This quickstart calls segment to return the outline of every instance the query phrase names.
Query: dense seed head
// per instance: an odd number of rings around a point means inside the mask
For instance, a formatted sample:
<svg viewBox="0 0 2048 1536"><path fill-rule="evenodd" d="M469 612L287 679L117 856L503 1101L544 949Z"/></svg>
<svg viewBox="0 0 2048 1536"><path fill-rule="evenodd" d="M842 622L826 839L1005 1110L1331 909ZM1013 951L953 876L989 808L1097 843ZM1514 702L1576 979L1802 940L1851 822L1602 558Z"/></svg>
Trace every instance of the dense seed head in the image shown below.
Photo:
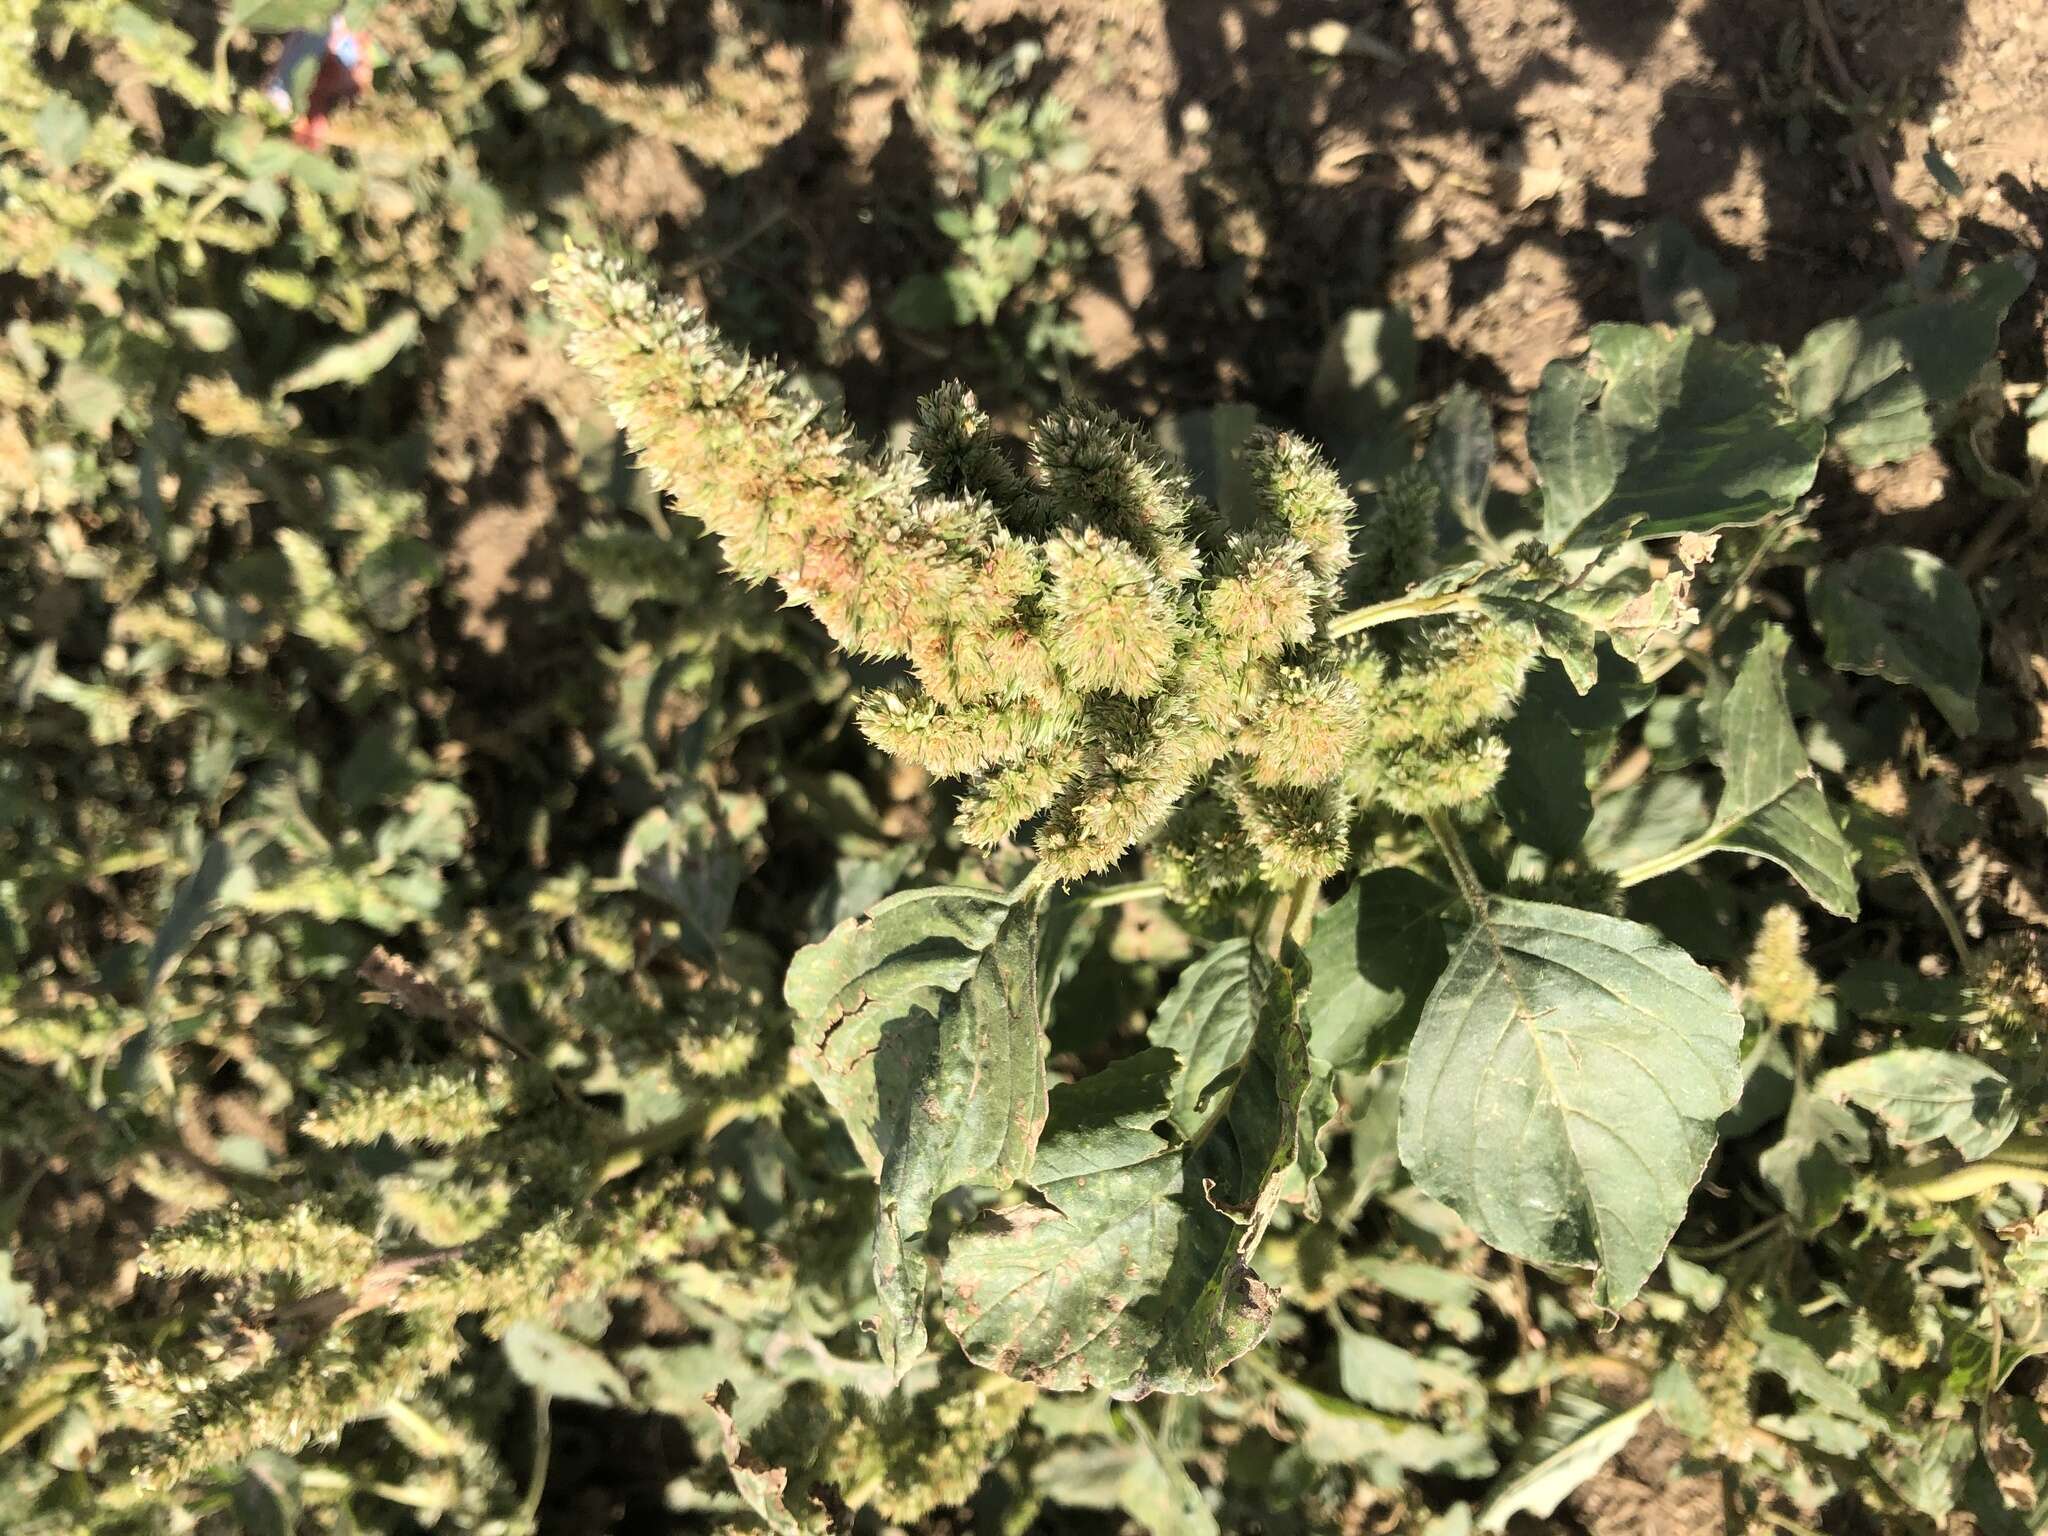
<svg viewBox="0 0 2048 1536"><path fill-rule="evenodd" d="M1307 442L1290 434L1263 432L1254 437L1248 456L1248 467L1262 522L1300 542L1306 552L1309 566L1328 592L1349 563L1353 501L1332 466Z"/></svg>
<svg viewBox="0 0 2048 1536"><path fill-rule="evenodd" d="M1047 510L998 442L990 420L969 390L957 383L947 383L919 401L911 442L911 450L925 469L925 490L933 494L978 498L992 506L1006 527L1021 533L1043 533Z"/></svg>
<svg viewBox="0 0 2048 1536"><path fill-rule="evenodd" d="M991 845L1042 814L1037 848L1049 876L1066 881L1107 868L1160 828L1186 794L1233 752L1231 808L1211 804L1235 829L1235 868L1279 877L1325 866L1343 844L1350 813L1337 784L1368 723L1368 705L1427 670L1403 667L1393 684L1358 663L1342 671L1314 649L1348 554L1350 501L1337 475L1301 440L1267 432L1250 441L1245 465L1257 506L1252 528L1225 536L1217 513L1194 495L1188 473L1127 422L1089 406L1057 412L1036 427L1028 476L1012 464L971 394L949 385L920 403L910 459L880 460L818 423L816 407L784 389L782 376L728 347L691 310L661 299L618 263L572 250L557 261L548 286L574 358L593 375L653 481L722 539L729 564L747 581L776 580L848 648L909 660L916 684L867 695L857 717L873 742L939 776L983 779L964 794L959 825L970 841ZM1454 647L1426 659L1439 670L1481 663Z"/></svg>
<svg viewBox="0 0 2048 1536"><path fill-rule="evenodd" d="M1023 823L1047 810L1083 769L1086 754L1074 742L1061 742L985 778L961 800L959 819L960 831L970 844L991 848L1013 834Z"/></svg>
<svg viewBox="0 0 2048 1536"><path fill-rule="evenodd" d="M1054 879L1068 882L1111 867L1164 822L1177 803L1212 763L1202 735L1176 700L1163 697L1141 701L1106 698L1090 703L1084 720L1085 764L1080 775L1053 806L1035 844L1040 859Z"/></svg>
<svg viewBox="0 0 2048 1536"><path fill-rule="evenodd" d="M1200 509L1185 470L1167 458L1132 426L1109 412L1085 405L1056 413L1040 421L1034 437L1034 469L1053 523L1076 530L1095 529L1125 541L1148 556L1162 582L1177 586L1199 575L1199 557L1189 537Z"/></svg>
<svg viewBox="0 0 2048 1536"><path fill-rule="evenodd" d="M1363 603L1379 601L1401 595L1428 571L1436 546L1436 519L1442 496L1432 476L1416 465L1394 473L1364 507L1353 542L1353 561L1346 584L1351 600Z"/></svg>
<svg viewBox="0 0 2048 1536"><path fill-rule="evenodd" d="M1482 729L1464 737L1434 739L1427 743L1407 742L1389 747L1368 748L1354 759L1346 783L1363 801L1383 803L1401 814L1418 816L1468 805L1490 793L1506 769L1508 748L1498 735Z"/></svg>
<svg viewBox="0 0 2048 1536"><path fill-rule="evenodd" d="M1264 881L1276 887L1290 886L1300 881L1325 879L1342 869L1348 857L1351 802L1340 786L1333 783L1307 788L1256 785L1240 775L1229 781L1230 800L1256 853Z"/></svg>
<svg viewBox="0 0 2048 1536"><path fill-rule="evenodd" d="M1819 976L1805 958L1805 929L1797 910L1786 904L1778 904L1765 913L1746 964L1745 987L1768 1021L1776 1025L1803 1025L1811 1022L1813 1009L1822 994Z"/></svg>
<svg viewBox="0 0 2048 1536"><path fill-rule="evenodd" d="M1234 654L1246 661L1276 656L1289 647L1305 645L1313 638L1325 586L1312 570L1309 547L1297 538L1267 534L1240 534L1230 536L1219 562L1218 575L1202 593L1201 608L1203 620Z"/></svg>
<svg viewBox="0 0 2048 1536"><path fill-rule="evenodd" d="M922 497L913 468L874 463L850 438L817 426L815 407L785 392L783 375L735 353L693 310L660 296L617 261L574 249L557 258L547 283L553 312L567 325L569 355L595 378L615 417L653 482L720 537L733 570L748 582L779 581L794 599L810 605L837 642L877 656L907 656L920 633L943 620L960 596L998 523L986 501Z"/></svg>
<svg viewBox="0 0 2048 1536"><path fill-rule="evenodd" d="M1265 684L1247 718L1238 747L1249 758L1248 775L1257 784L1311 787L1340 778L1348 758L1357 750L1365 724L1365 703L1353 681L1331 665L1275 666L1268 668Z"/></svg>
<svg viewBox="0 0 2048 1536"><path fill-rule="evenodd" d="M899 690L876 690L863 697L857 717L864 732L881 748L942 777L965 776L1026 760L1071 738L1077 720L1072 710L1064 705L1046 709L1032 703L948 708L929 697Z"/></svg>
<svg viewBox="0 0 2048 1536"><path fill-rule="evenodd" d="M1171 669L1182 632L1176 603L1149 560L1125 541L1090 529L1080 534L1064 533L1047 544L1049 587L1045 603L1047 641L1062 675L1077 689L1140 698L1157 692Z"/></svg>
<svg viewBox="0 0 2048 1536"><path fill-rule="evenodd" d="M1189 798L1175 812L1152 845L1153 866L1171 899L1185 906L1202 906L1240 893L1257 881L1261 869L1258 855L1233 807L1215 789L1206 789Z"/></svg>

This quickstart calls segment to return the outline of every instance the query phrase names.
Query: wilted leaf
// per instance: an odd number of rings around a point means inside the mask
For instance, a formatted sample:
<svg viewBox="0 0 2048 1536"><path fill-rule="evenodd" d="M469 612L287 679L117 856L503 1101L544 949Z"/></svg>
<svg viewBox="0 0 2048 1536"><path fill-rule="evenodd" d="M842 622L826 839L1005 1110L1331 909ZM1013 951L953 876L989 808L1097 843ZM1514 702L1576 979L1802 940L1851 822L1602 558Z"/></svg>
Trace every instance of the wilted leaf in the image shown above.
<svg viewBox="0 0 2048 1536"><path fill-rule="evenodd" d="M744 1502L774 1536L829 1536L832 1523L813 1498L799 1515L788 1509L789 1471L766 1465L742 1443L731 1411L735 1396L730 1382L723 1382L707 1401L719 1425L722 1447L733 1483Z"/></svg>
<svg viewBox="0 0 2048 1536"><path fill-rule="evenodd" d="M1514 559L1491 565L1476 562L1444 571L1415 587L1411 595L1421 597L1462 593L1480 610L1531 628L1543 653L1557 660L1577 693L1590 691L1599 676L1598 643L1604 635L1618 654L1637 661L1657 637L1681 633L1698 619L1688 602L1690 573L1677 568L1653 580L1641 566L1582 569L1574 575L1554 556L1518 554Z"/></svg>
<svg viewBox="0 0 2048 1536"><path fill-rule="evenodd" d="M881 1194L875 1260L883 1360L901 1372L924 1348L925 1228L935 1200L962 1185L1002 1187L1027 1173L1047 1110L1038 978L1038 902L966 890L935 889L894 896L795 957L784 987L797 1020L799 1056L860 1140L862 1124L873 1125L863 1152L877 1168Z"/></svg>
<svg viewBox="0 0 2048 1536"><path fill-rule="evenodd" d="M1401 1158L1422 1189L1451 1206L1493 1246L1541 1262L1596 1267L1595 1297L1616 1308L1634 1296L1656 1266L1713 1148L1716 1119L1736 1101L1741 1020L1724 986L1681 951L1638 923L1551 905L1496 898L1480 913L1426 1006L1409 1055L1400 1129Z"/></svg>
<svg viewBox="0 0 2048 1536"><path fill-rule="evenodd" d="M1826 1072L1813 1085L1814 1092L1841 1102L1852 1103L1878 1116L1895 1146L1913 1147L1938 1138L1948 1140L1964 1157L1974 1160L1990 1155L2014 1132L2018 1117L2011 1084L2001 1072L1965 1054L1930 1049L1900 1048L1868 1056Z"/></svg>
<svg viewBox="0 0 2048 1536"><path fill-rule="evenodd" d="M1886 544L1860 550L1809 573L1808 598L1814 622L1825 642L1827 663L1838 670L1879 676L1923 690L1958 735L1972 734L1978 726L1977 691L1983 662L1979 613L1966 581L1938 557L1921 550Z"/></svg>
<svg viewBox="0 0 2048 1536"><path fill-rule="evenodd" d="M944 1267L945 1319L976 1363L1062 1391L1098 1386L1122 1397L1203 1390L1264 1335L1273 1302L1248 1264L1302 1144L1301 1108L1312 1075L1295 976L1253 951L1249 981L1257 1024L1226 1107L1200 1140L1182 1147L1154 1128L1169 1117L1174 1067L1169 1053L1155 1047L1051 1093L1051 1113L1030 1178L1039 1199L990 1212L954 1238Z"/></svg>
<svg viewBox="0 0 2048 1536"><path fill-rule="evenodd" d="M795 1016L797 1056L847 1130L872 1175L880 1177L885 1143L903 1116L910 1085L932 1048L936 1012L943 997L958 990L971 975L1010 909L1003 894L964 888L930 887L891 895L861 917L842 922L826 938L797 952L785 978L785 998Z"/></svg>
<svg viewBox="0 0 2048 1536"><path fill-rule="evenodd" d="M1756 523L1790 508L1812 485L1824 437L1817 424L1798 420L1782 382L1782 360L1770 349L1722 342L1690 332L1604 324L1592 332L1592 362L1584 371L1551 364L1530 407L1530 448L1544 489L1543 536L1556 549L1598 549L1630 536L1646 538Z"/></svg>

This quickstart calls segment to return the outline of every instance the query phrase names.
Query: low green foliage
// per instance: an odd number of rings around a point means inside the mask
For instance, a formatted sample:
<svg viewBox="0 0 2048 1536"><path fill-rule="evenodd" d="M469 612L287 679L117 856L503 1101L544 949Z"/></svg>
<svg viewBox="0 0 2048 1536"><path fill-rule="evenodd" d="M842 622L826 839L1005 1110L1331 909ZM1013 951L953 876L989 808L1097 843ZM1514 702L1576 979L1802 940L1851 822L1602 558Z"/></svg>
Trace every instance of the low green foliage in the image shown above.
<svg viewBox="0 0 2048 1536"><path fill-rule="evenodd" d="M2048 1262L2048 960L2026 852L2039 835L2039 607L1993 556L2038 537L2044 467L2037 397L2002 378L1996 338L2032 274L2015 258L1906 286L1789 350L1729 339L1730 287L1668 229L1639 252L1664 325L1601 325L1528 401L1526 491L1510 493L1492 403L1468 386L1419 402L1415 335L1398 311L1341 317L1292 431L1233 406L1146 425L1067 399L1013 436L960 385L928 396L891 454L867 448L818 384L751 358L762 313L555 180L548 159L628 151L722 187L756 174L867 68L772 4L538 21L520 6L450 0L391 22L407 73L336 119L337 153L301 149L244 81L266 33L323 18L299 5L239 6L201 35L146 7L20 3L0 15L0 257L10 286L0 365L0 852L0 1526L22 1532L569 1530L578 1483L602 1487L622 1530L1563 1530L1580 1489L1641 1435L1708 1476L1733 1529L2022 1532L2037 1523L2048 1428L2035 1406ZM925 64L907 85L950 257L893 288L898 327L952 338L1026 395L1050 391L1075 343L1059 307L1086 243L1059 196L1075 143L1026 46ZM1815 531L1844 474L1938 446L2008 518L1995 538L1844 545ZM498 592L476 592L512 463L548 493ZM482 432L455 426L482 380L517 373L519 408ZM653 21L706 27L688 79L660 73ZM718 316L663 295L688 276Z"/></svg>

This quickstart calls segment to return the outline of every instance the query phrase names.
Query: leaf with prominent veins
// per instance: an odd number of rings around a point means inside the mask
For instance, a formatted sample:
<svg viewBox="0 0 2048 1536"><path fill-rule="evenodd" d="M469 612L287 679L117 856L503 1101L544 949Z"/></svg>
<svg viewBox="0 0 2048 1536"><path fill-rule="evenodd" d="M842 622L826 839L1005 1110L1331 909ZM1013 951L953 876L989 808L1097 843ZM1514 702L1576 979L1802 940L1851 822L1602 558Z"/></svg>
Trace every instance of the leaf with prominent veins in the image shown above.
<svg viewBox="0 0 2048 1536"><path fill-rule="evenodd" d="M900 1374L924 1351L925 1231L936 1200L958 1186L1002 1188L1027 1174L1047 1112L1038 950L1039 906L1036 899L941 887L894 896L795 957L784 988L797 1020L797 1055L844 1120L881 1188L874 1266L881 1311L878 1333L884 1362Z"/></svg>
<svg viewBox="0 0 2048 1536"><path fill-rule="evenodd" d="M1399 1130L1401 1159L1422 1189L1454 1208L1489 1244L1535 1261L1597 1268L1595 1297L1616 1308L1634 1296L1657 1265L1714 1145L1716 1121L1736 1098L1741 1019L1725 987L1684 953L1641 924L1551 905L1493 897L1476 919L1426 1006L1409 1056Z"/></svg>
<svg viewBox="0 0 2048 1536"><path fill-rule="evenodd" d="M1271 1296L1249 1267L1289 1170L1312 1151L1315 1129L1301 1118L1313 1081L1296 970L1251 951L1244 997L1254 1023L1234 1080L1212 1095L1197 1139L1181 1145L1170 1128L1179 1071L1172 1052L1155 1046L1075 1084L1053 1088L1049 1119L1030 1178L1038 1199L988 1213L954 1238L943 1272L945 1319L976 1363L1061 1391L1101 1387L1121 1397L1208 1390L1223 1369L1259 1342L1270 1318Z"/></svg>
<svg viewBox="0 0 2048 1536"><path fill-rule="evenodd" d="M1787 699L1783 668L1790 637L1778 626L1767 626L1720 703L1713 756L1724 777L1724 788L1710 827L1696 839L1620 874L1624 886L1680 868L1707 853L1723 849L1750 853L1781 865L1827 910L1853 919L1859 912L1853 850L1837 824L1798 735Z"/></svg>

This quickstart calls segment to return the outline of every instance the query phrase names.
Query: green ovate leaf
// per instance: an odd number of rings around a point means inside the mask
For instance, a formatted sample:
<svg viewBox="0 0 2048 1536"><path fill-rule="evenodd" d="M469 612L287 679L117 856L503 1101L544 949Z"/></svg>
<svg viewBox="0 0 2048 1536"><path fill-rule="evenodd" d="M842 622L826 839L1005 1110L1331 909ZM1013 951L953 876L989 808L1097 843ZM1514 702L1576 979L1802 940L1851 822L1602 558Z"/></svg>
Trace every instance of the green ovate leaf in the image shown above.
<svg viewBox="0 0 2048 1536"><path fill-rule="evenodd" d="M1578 693L1559 665L1538 666L1529 673L1521 706L1502 726L1501 734L1510 751L1508 766L1495 792L1496 802L1515 836L1560 859L1579 850L1593 818L1591 784L1612 754L1618 729L1648 704L1652 686L1642 682L1639 673L1607 656L1600 658L1597 684L1590 692Z"/></svg>
<svg viewBox="0 0 2048 1536"><path fill-rule="evenodd" d="M1718 259L1678 220L1667 218L1651 222L1623 243L1636 267L1639 291L1645 318L1653 324L1687 327L1707 335L1737 310L1737 282Z"/></svg>
<svg viewBox="0 0 2048 1536"><path fill-rule="evenodd" d="M1707 832L1671 853L1672 868L1717 848L1752 853L1785 867L1816 901L1838 915L1854 918L1860 909L1851 846L1836 821L1796 730L1787 698L1783 667L1790 639L1782 628L1769 625L1745 659L1736 678L1720 702L1713 758L1725 777L1722 795Z"/></svg>
<svg viewBox="0 0 2048 1536"><path fill-rule="evenodd" d="M1752 524L1787 510L1811 487L1825 436L1817 423L1799 420L1785 388L1782 358L1771 348L1730 344L1692 332L1606 324L1593 328L1591 361L1584 370L1552 363L1530 405L1530 448L1543 488L1543 535L1554 550L1609 548L1630 536L1647 538Z"/></svg>
<svg viewBox="0 0 2048 1536"><path fill-rule="evenodd" d="M0 1248L0 1383L5 1383L35 1362L48 1342L47 1317L29 1285L13 1278L14 1255L8 1248Z"/></svg>
<svg viewBox="0 0 2048 1536"><path fill-rule="evenodd" d="M1312 1053L1336 1070L1364 1072L1406 1051L1429 992L1449 959L1441 920L1450 895L1440 886L1409 869L1386 869L1363 874L1337 902L1317 916L1306 950L1314 979L1306 1007Z"/></svg>
<svg viewBox="0 0 2048 1536"><path fill-rule="evenodd" d="M1831 1224L1846 1204L1855 1184L1854 1166L1868 1158L1871 1148L1869 1133L1853 1112L1823 1097L1803 1092L1787 1112L1782 1139L1759 1157L1759 1170L1779 1198L1798 1231L1809 1235Z"/></svg>
<svg viewBox="0 0 2048 1536"><path fill-rule="evenodd" d="M245 1536L292 1536L299 1530L303 1504L303 1473L294 1459L275 1450L263 1449L250 1454L242 1463L241 1475L231 1493L232 1508Z"/></svg>
<svg viewBox="0 0 2048 1536"><path fill-rule="evenodd" d="M1983 664L1980 616L1967 582L1947 564L1926 551L1895 546L1865 548L1809 574L1808 598L1814 622L1824 639L1828 664L1837 670L1878 676L1923 690L1958 735L1973 734L1978 725L1977 692Z"/></svg>
<svg viewBox="0 0 2048 1536"><path fill-rule="evenodd" d="M1197 1137L1184 1143L1157 1128L1171 1114L1176 1068L1170 1052L1154 1047L1050 1094L1051 1111L1030 1177L1036 1199L987 1213L953 1239L943 1272L946 1321L975 1363L1060 1391L1101 1387L1121 1397L1201 1391L1264 1336L1273 1300L1249 1264L1280 1195L1282 1180L1303 1155L1302 1107L1314 1084L1302 1014L1300 963L1277 965L1255 951L1249 954L1248 993L1256 1024L1229 1094Z"/></svg>
<svg viewBox="0 0 2048 1536"><path fill-rule="evenodd" d="M279 382L274 392L279 398L336 383L359 385L365 383L392 362L420 333L420 316L415 310L399 310L374 329L357 339L325 348Z"/></svg>
<svg viewBox="0 0 2048 1536"><path fill-rule="evenodd" d="M187 950L214 920L254 887L253 875L233 845L225 837L215 837L206 844L197 867L181 881L150 945L144 965L144 995L153 995L172 973Z"/></svg>
<svg viewBox="0 0 2048 1536"><path fill-rule="evenodd" d="M1181 1459L1164 1446L1139 1414L1127 1415L1125 1422L1142 1452L1131 1472L1124 1477L1120 1490L1122 1505L1145 1529L1160 1536L1222 1536L1220 1528L1199 1487L1187 1471Z"/></svg>
<svg viewBox="0 0 2048 1536"><path fill-rule="evenodd" d="M1375 1485L1397 1486L1405 1474L1446 1473L1468 1478L1484 1477L1498 1467L1483 1422L1476 1418L1447 1428L1370 1408L1278 1376L1272 1382L1275 1402L1284 1415L1300 1427L1300 1448L1310 1459L1324 1465L1361 1467Z"/></svg>
<svg viewBox="0 0 2048 1536"><path fill-rule="evenodd" d="M1541 1519L1548 1519L1564 1499L1606 1465L1638 1431L1654 1404L1653 1398L1617 1412L1588 1391L1559 1391L1530 1432L1516 1460L1490 1494L1478 1517L1481 1531L1505 1532L1514 1514L1526 1513Z"/></svg>
<svg viewBox="0 0 2048 1536"><path fill-rule="evenodd" d="M2002 1072L1961 1053L1919 1048L1900 1048L1869 1056L1825 1072L1814 1084L1814 1093L1866 1109L1881 1119L1893 1144L1907 1148L1944 1138L1963 1156L1973 1160L1989 1156L2013 1133L2019 1119L2011 1084Z"/></svg>
<svg viewBox="0 0 2048 1536"><path fill-rule="evenodd" d="M1866 467L1900 462L1934 443L1934 409L1960 397L1996 352L1998 330L2006 312L2032 279L2032 261L2022 257L1985 264L1966 275L1949 295L1917 302L1869 318L1833 320L1809 334L1790 364L1791 394L1802 416L1826 425L1830 441L1853 463Z"/></svg>
<svg viewBox="0 0 2048 1536"><path fill-rule="evenodd" d="M1409 1056L1399 1134L1401 1159L1422 1189L1448 1204L1493 1246L1541 1262L1595 1267L1595 1299L1616 1308L1632 1298L1655 1269L1714 1145L1716 1121L1736 1100L1741 1019L1722 983L1651 929L1621 919L1549 905L1494 897L1476 919L1426 1006Z"/></svg>
<svg viewBox="0 0 2048 1536"><path fill-rule="evenodd" d="M1193 1134L1201 1123L1201 1106L1210 1089L1241 1059L1253 1028L1250 945L1244 938L1217 944L1184 971L1146 1032L1151 1044L1171 1050L1178 1060L1171 1097L1170 1119L1183 1136Z"/></svg>
<svg viewBox="0 0 2048 1536"><path fill-rule="evenodd" d="M632 1390L622 1373L600 1350L540 1323L521 1320L507 1329L502 1340L507 1362L518 1379L551 1397L604 1406L619 1406L632 1402Z"/></svg>
<svg viewBox="0 0 2048 1536"><path fill-rule="evenodd" d="M1047 1110L1038 965L1039 904L971 890L939 888L894 896L795 957L784 990L797 1021L797 1055L846 1123L881 1187L874 1273L882 1310L879 1336L884 1362L900 1373L924 1348L925 1231L933 1203L950 1189L970 1185L1000 1188L1027 1174Z"/></svg>
<svg viewBox="0 0 2048 1536"><path fill-rule="evenodd" d="M1257 514L1257 493L1248 453L1253 435L1260 426L1257 408L1244 404L1225 404L1202 410L1186 412L1159 421L1155 434L1161 446L1186 465L1195 491L1214 504L1227 525L1238 528L1250 527Z"/></svg>
<svg viewBox="0 0 2048 1536"><path fill-rule="evenodd" d="M1401 418L1415 396L1418 355L1412 321L1404 308L1353 310L1342 317L1326 339L1310 388L1306 422L1349 481L1378 481L1408 460L1409 449Z"/></svg>
<svg viewBox="0 0 2048 1536"><path fill-rule="evenodd" d="M1465 528L1476 530L1483 526L1485 504L1496 448L1491 412L1479 393L1466 384L1452 388L1439 407L1424 461L1443 494L1445 506Z"/></svg>

